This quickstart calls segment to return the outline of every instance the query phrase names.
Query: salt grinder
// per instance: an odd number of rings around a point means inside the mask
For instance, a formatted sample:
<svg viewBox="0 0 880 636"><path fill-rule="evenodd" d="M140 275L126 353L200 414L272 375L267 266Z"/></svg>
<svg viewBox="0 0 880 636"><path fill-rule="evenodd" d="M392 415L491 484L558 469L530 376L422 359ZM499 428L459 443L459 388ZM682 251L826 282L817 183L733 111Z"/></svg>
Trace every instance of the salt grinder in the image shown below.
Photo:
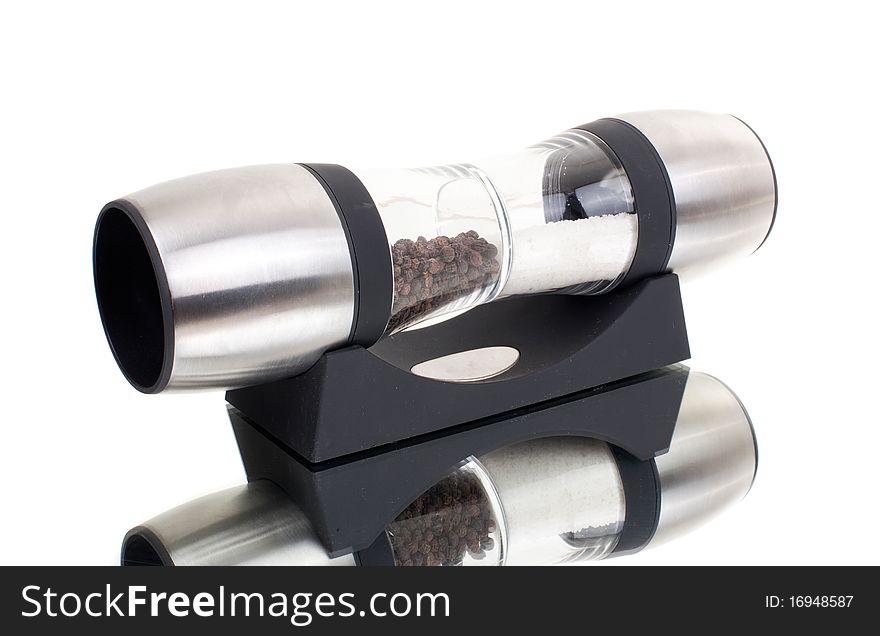
<svg viewBox="0 0 880 636"><path fill-rule="evenodd" d="M223 170L159 184L108 203L99 214L94 237L95 286L101 317L111 350L125 378L140 392L223 388L248 484L196 499L132 528L123 539L123 565L551 565L619 557L676 538L719 514L750 491L757 467L757 444L751 420L737 396L719 380L681 365L690 356L679 282L759 249L772 229L777 201L775 174L766 149L750 127L733 116L692 111L646 111L599 120L566 131L524 150L469 163L414 169L353 169L331 164L278 164Z"/></svg>
<svg viewBox="0 0 880 636"><path fill-rule="evenodd" d="M599 294L670 271L686 277L757 250L773 223L776 202L774 170L761 142L748 126L732 116L689 111L652 111L622 115L574 128L524 150L476 162L416 169L352 171L339 165L286 164L245 167L191 176L147 188L106 204L95 231L94 268L99 306L107 337L121 370L136 389L150 394L169 389L234 388L291 376L308 369L326 351L354 344L369 347L390 333L504 298L541 293Z"/></svg>

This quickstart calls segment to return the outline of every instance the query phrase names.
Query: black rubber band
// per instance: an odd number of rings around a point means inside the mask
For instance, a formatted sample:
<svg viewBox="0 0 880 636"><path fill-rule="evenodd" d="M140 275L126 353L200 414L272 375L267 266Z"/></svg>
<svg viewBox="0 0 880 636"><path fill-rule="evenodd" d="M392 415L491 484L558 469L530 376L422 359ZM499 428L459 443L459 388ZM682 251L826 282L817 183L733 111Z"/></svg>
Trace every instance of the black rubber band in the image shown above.
<svg viewBox="0 0 880 636"><path fill-rule="evenodd" d="M654 459L643 461L615 446L610 446L617 462L619 473L624 487L626 510L624 525L613 554L619 556L639 551L647 545L653 537L658 525L660 512L660 485L659 476Z"/></svg>
<svg viewBox="0 0 880 636"><path fill-rule="evenodd" d="M674 195L667 171L657 151L644 134L626 121L607 118L577 127L602 139L619 159L632 187L638 221L638 236L636 249L631 266L620 284L626 284L665 272L668 264L675 238L676 218Z"/></svg>
<svg viewBox="0 0 880 636"><path fill-rule="evenodd" d="M343 166L332 164L299 164L311 172L322 184L333 201L344 227L350 250L354 275L355 309L349 343L370 347L384 334L391 313L393 286L393 272L388 241L379 213L368 191L356 175Z"/></svg>

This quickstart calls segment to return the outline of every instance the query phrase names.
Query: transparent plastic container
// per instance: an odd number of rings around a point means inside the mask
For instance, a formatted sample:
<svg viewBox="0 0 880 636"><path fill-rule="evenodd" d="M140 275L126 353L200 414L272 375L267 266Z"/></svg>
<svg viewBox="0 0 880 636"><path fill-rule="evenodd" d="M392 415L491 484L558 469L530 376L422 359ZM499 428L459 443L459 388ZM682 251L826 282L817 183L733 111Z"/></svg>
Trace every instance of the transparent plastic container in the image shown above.
<svg viewBox="0 0 880 636"><path fill-rule="evenodd" d="M500 565L504 564L506 535L503 513L494 487L485 470L476 459L471 458L412 502L386 529L396 566L445 566Z"/></svg>
<svg viewBox="0 0 880 636"><path fill-rule="evenodd" d="M391 333L435 316L451 315L496 298L499 284L505 277L501 268L510 262L503 252L510 244L503 207L495 190L481 171L469 165L451 165L432 168L371 172L365 181L378 208L389 240L393 264L393 304L387 332Z"/></svg>
<svg viewBox="0 0 880 636"><path fill-rule="evenodd" d="M571 130L522 151L485 160L478 165L460 164L418 169L358 172L377 206L389 240L393 264L393 307L386 333L392 333L430 319L455 315L475 306L506 296L552 292L594 294L609 291L628 273L639 233L630 183L618 159L605 143L587 131Z"/></svg>
<svg viewBox="0 0 880 636"><path fill-rule="evenodd" d="M528 441L500 449L480 458L491 478L502 506L507 533L505 565L551 565L601 559L611 554L616 546L624 524L626 512L623 486L615 459L607 444L591 439L576 437L560 437Z"/></svg>
<svg viewBox="0 0 880 636"><path fill-rule="evenodd" d="M618 542L626 515L624 493L616 462L607 444L584 438L569 437L532 440L494 451L478 459L470 459L410 504L386 530L397 565L547 565L601 559L611 554Z"/></svg>

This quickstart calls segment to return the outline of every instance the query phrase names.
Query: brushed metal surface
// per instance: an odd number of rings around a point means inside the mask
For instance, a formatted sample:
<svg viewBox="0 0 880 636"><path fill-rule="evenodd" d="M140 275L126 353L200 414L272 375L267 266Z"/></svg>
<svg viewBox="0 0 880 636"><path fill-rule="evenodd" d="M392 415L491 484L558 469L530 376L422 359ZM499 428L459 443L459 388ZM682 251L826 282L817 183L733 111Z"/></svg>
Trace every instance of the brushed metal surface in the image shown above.
<svg viewBox="0 0 880 636"><path fill-rule="evenodd" d="M669 269L685 276L701 273L725 262L751 254L763 243L771 228L776 206L776 182L771 162L759 138L746 124L731 115L683 110L659 110L623 114L616 117L633 125L646 136L658 152L667 170L674 194L677 216L675 239L669 263Z"/></svg>
<svg viewBox="0 0 880 636"><path fill-rule="evenodd" d="M512 347L504 346L493 346L459 352L425 361L413 366L410 371L416 375L441 381L465 383L489 379L507 371L515 365L519 358L520 354L518 350Z"/></svg>
<svg viewBox="0 0 880 636"><path fill-rule="evenodd" d="M702 373L691 373L688 379L679 416L668 453L655 458L661 485L661 509L658 527L650 545L657 545L687 533L712 518L747 494L754 479L757 463L757 446L749 416L737 397L725 384L713 377Z"/></svg>
<svg viewBox="0 0 880 636"><path fill-rule="evenodd" d="M242 386L293 375L310 367L325 350L347 343L354 313L354 287L351 257L342 224L330 198L315 177L304 168L290 163L247 167L200 174L160 184L124 197L141 218L135 223L154 240L170 292L174 338L168 353L173 356L168 389L224 388Z"/></svg>
<svg viewBox="0 0 880 636"><path fill-rule="evenodd" d="M166 562L162 565L189 566L233 565L308 565L351 566L356 564L351 554L331 559L315 534L302 511L276 486L269 481L259 480L202 497L168 511L135 528L127 534L123 547L122 561L131 563L139 558L135 553L136 545L146 540Z"/></svg>

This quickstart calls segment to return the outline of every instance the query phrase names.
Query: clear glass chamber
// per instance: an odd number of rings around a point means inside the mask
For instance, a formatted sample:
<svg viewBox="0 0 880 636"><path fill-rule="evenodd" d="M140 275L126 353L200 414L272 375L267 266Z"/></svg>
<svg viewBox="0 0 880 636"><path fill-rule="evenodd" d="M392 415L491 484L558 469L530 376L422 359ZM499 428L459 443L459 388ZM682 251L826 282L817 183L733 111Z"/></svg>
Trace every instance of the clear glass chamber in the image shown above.
<svg viewBox="0 0 880 636"><path fill-rule="evenodd" d="M522 442L467 461L411 503L386 530L397 565L550 565L605 558L616 548L626 515L624 492L616 461L607 444L586 438L560 437Z"/></svg>
<svg viewBox="0 0 880 636"><path fill-rule="evenodd" d="M478 460L472 457L413 501L386 529L396 566L440 566L503 565L505 558L506 533L503 515L496 491L489 476Z"/></svg>
<svg viewBox="0 0 880 636"><path fill-rule="evenodd" d="M393 307L386 333L390 334L428 319L452 316L480 304L506 296L552 292L591 294L608 291L627 274L636 248L638 228L630 183L617 157L603 141L586 131L570 130L527 149L472 164L460 164L417 169L357 171L375 202L388 235L393 263Z"/></svg>

